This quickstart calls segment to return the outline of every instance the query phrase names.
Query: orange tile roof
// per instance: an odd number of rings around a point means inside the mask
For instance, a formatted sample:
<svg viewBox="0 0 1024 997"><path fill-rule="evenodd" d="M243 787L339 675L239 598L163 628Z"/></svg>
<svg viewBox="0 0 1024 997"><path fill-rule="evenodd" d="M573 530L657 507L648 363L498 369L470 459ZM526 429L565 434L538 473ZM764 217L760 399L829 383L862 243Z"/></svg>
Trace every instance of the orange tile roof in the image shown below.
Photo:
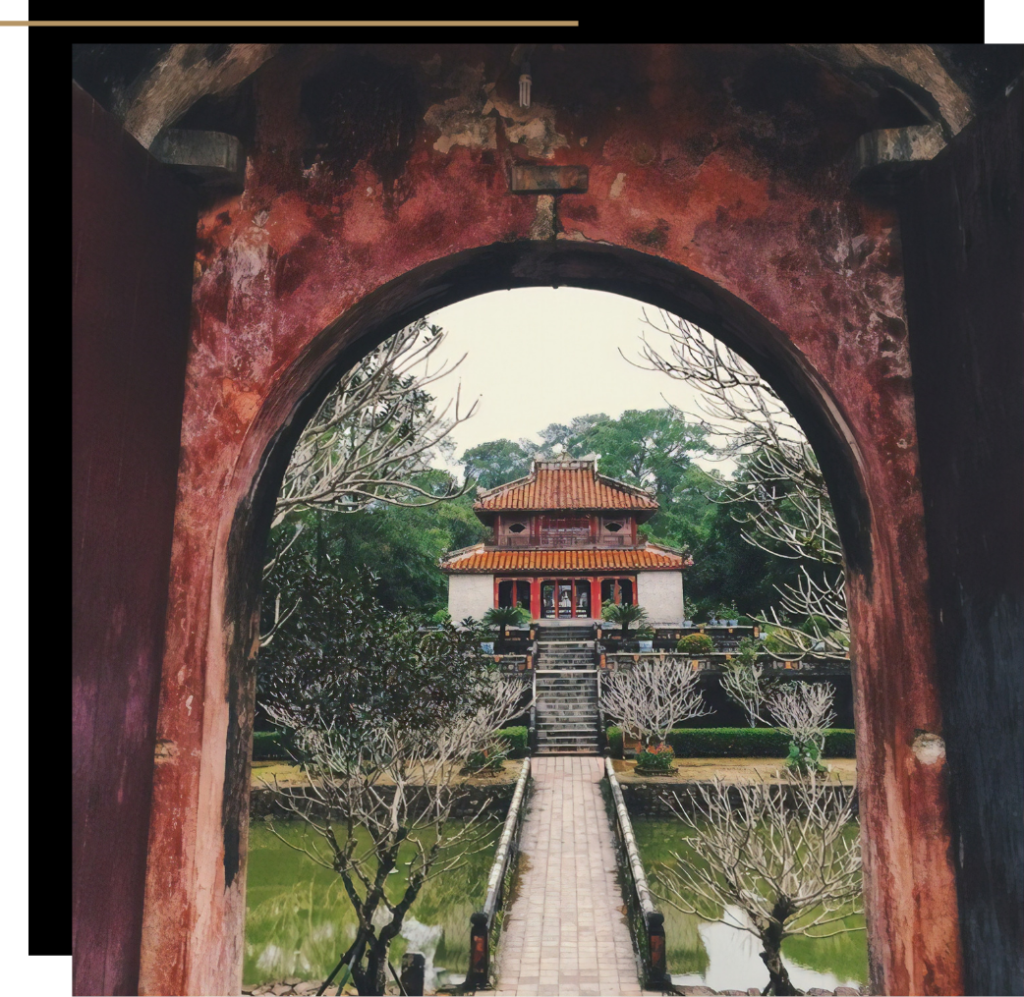
<svg viewBox="0 0 1024 997"><path fill-rule="evenodd" d="M479 494L473 509L481 511L518 510L556 510L569 509L592 510L658 510L659 504L643 489L597 474L594 461L536 461L529 476Z"/></svg>
<svg viewBox="0 0 1024 997"><path fill-rule="evenodd" d="M441 563L441 570L451 573L474 572L487 573L510 572L559 572L643 570L681 570L691 562L682 555L650 547L631 550L612 549L516 550L487 550L481 545L455 554Z"/></svg>

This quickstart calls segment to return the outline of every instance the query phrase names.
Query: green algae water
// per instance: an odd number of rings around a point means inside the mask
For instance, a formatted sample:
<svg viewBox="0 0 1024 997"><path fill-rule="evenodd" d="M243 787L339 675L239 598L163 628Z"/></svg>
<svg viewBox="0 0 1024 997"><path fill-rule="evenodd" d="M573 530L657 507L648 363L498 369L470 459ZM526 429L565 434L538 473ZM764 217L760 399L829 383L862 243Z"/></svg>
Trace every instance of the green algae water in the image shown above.
<svg viewBox="0 0 1024 997"><path fill-rule="evenodd" d="M339 875L318 865L296 848L314 849L322 840L302 822L276 821L275 828L286 840L282 841L260 820L250 825L243 986L250 987L292 976L308 980L324 980L337 963L340 955L355 938L357 922ZM486 838L461 856L461 866L425 883L406 918L401 936L392 941L389 960L398 971L405 949L422 952L427 958L427 983L438 987L468 970L469 915L483 905L487 877L502 825L497 820L488 822ZM389 897L395 899L404 887L404 877L399 872L391 877ZM411 856L412 844L407 855L400 855L400 866Z"/></svg>
<svg viewBox="0 0 1024 997"><path fill-rule="evenodd" d="M668 970L676 985L703 985L716 990L762 988L768 983L768 973L759 956L761 948L756 936L727 924L703 922L697 916L680 913L662 900L657 905L664 912ZM837 986L855 987L868 981L867 946L864 930L855 930L825 938L789 937L782 943L783 958L795 986L803 990L813 987L832 990ZM653 893L662 893L658 876L659 865L674 863L672 852L677 851L686 829L677 820L641 820L633 823L637 843ZM863 915L852 915L841 922L848 928L863 928ZM743 923L739 909L728 909L734 923ZM835 930L834 925L822 930Z"/></svg>

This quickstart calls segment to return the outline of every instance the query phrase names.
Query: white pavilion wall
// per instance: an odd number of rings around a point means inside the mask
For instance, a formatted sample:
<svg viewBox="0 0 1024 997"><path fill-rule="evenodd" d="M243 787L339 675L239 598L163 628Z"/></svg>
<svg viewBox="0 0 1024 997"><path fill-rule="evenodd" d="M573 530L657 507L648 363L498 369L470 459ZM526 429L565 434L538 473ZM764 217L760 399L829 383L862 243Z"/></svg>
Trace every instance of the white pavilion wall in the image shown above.
<svg viewBox="0 0 1024 997"><path fill-rule="evenodd" d="M449 613L456 623L470 615L478 620L494 605L494 574L451 574L449 578Z"/></svg>
<svg viewBox="0 0 1024 997"><path fill-rule="evenodd" d="M682 573L677 571L656 571L652 572L637 572L637 603L647 610L649 621L653 624L662 624L679 625L683 619L683 600Z"/></svg>

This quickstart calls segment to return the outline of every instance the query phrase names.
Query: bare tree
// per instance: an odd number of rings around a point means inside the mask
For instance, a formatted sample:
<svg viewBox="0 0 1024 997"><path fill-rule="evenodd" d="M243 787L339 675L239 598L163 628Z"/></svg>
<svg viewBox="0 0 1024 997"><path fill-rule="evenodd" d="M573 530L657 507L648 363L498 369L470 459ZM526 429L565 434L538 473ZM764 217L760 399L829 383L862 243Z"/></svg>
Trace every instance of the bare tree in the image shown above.
<svg viewBox="0 0 1024 997"><path fill-rule="evenodd" d="M787 761L790 767L798 772L819 771L825 768L820 760L824 753L826 733L835 719L833 707L835 690L831 683L794 682L774 689L767 695L766 706L774 719L776 728L791 738L790 757Z"/></svg>
<svg viewBox="0 0 1024 997"><path fill-rule="evenodd" d="M449 445L450 432L476 412L477 401L465 413L460 410L460 393L439 410L427 388L456 369L464 357L452 364L445 361L431 371L431 361L445 340L446 332L420 318L374 349L336 384L303 431L294 449L277 499L272 528L281 525L291 512L319 510L346 513L361 512L374 503L411 507L435 504L461 496L469 486L468 480L460 489L453 480L441 494L414 482L417 476L427 471L433 454ZM279 590L275 595L272 625L261 634L261 646L266 646L299 607L300 599L284 600ZM279 554L264 566L263 578L265 586L305 528L302 520L295 522L293 534Z"/></svg>
<svg viewBox="0 0 1024 997"><path fill-rule="evenodd" d="M716 779L712 787L697 785L690 801L669 800L671 808L690 832L684 839L684 851L673 853L674 862L659 869L663 899L678 909L709 921L719 921L754 934L763 944L761 955L771 978L763 993L797 995L782 959L781 944L786 937L799 934L817 938L859 929L846 927L844 919L861 911L861 858L858 829L853 814L854 794L813 775L776 786L761 782L729 786ZM728 908L739 908L744 915L738 920Z"/></svg>
<svg viewBox="0 0 1024 997"><path fill-rule="evenodd" d="M669 339L668 355L664 355L643 336L642 365L688 383L698 390L702 425L711 433L726 438L719 455L742 460L742 475L729 483L714 479L719 491L708 498L736 507L735 518L747 527L742 534L746 541L776 556L812 562L816 569L814 577L803 564L800 584L779 589L783 601L760 621L771 626L777 638L794 654L845 655L849 640L843 573L842 549L824 479L812 448L773 388L744 361L707 332L692 323L661 311L657 323L644 312L644 323ZM810 634L788 622L788 614L808 617L813 623Z"/></svg>
<svg viewBox="0 0 1024 997"><path fill-rule="evenodd" d="M294 450L275 507L274 527L282 522L287 513L296 509L322 509L345 513L361 511L374 501L405 506L431 505L462 493L465 487L438 495L413 483L412 478L429 468L429 459L456 426L473 415L478 404L461 414L459 394L441 410L435 410L426 388L456 369L463 359L430 372L430 361L445 340L445 332L421 318L377 347L339 381L304 430Z"/></svg>
<svg viewBox="0 0 1024 997"><path fill-rule="evenodd" d="M645 749L663 743L675 723L714 712L704 700L699 684L698 672L685 660L672 658L662 661L642 659L626 669L618 669L604 679L601 698L601 709L619 722L625 733L638 740Z"/></svg>
<svg viewBox="0 0 1024 997"><path fill-rule="evenodd" d="M454 870L476 851L490 845L490 827L481 820L487 800L457 826L451 822L453 809L464 789L457 776L462 763L469 754L491 748L499 726L521 713L525 686L519 677L484 673L465 699L476 707L456 709L426 728L397 720L341 726L324 714L320 724L311 724L308 708L291 709L280 702L266 705L274 722L296 731L297 755L302 758L305 784L298 789L271 785L284 809L307 823L315 834L312 845L301 847L279 834L281 840L339 876L359 922L356 937L320 989L320 994L346 966L342 985L350 974L360 994L383 994L390 942L400 933L405 917L425 882ZM396 887L389 875L402 872L404 882Z"/></svg>
<svg viewBox="0 0 1024 997"><path fill-rule="evenodd" d="M768 691L763 666L756 663L750 664L743 662L727 662L720 679L721 687L726 694L742 707L747 715L749 727L755 727L762 716Z"/></svg>

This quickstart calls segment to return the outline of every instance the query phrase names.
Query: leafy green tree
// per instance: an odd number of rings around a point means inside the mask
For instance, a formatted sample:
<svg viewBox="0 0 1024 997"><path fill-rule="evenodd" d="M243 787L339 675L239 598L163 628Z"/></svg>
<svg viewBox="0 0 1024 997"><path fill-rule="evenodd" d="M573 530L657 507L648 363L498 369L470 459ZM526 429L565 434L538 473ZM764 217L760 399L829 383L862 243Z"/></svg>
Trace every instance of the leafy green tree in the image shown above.
<svg viewBox="0 0 1024 997"><path fill-rule="evenodd" d="M574 417L568 424L552 423L537 434L542 442L536 452L538 456L549 458L562 453L579 458L589 452L586 448L586 436L589 431L599 424L609 421L609 417L603 413Z"/></svg>
<svg viewBox="0 0 1024 997"><path fill-rule="evenodd" d="M377 573L376 596L388 610L404 609L432 614L447 607L447 586L445 577L438 569L438 559L451 550L478 543L489 533L473 512L469 494L440 503L411 509L381 503L358 513L303 511L292 513L286 521L272 531L269 546L272 569L264 581L262 633L273 641L275 621L279 627L293 626L298 622L294 576L310 567L351 580L362 566L372 565ZM423 490L446 488L447 473L434 469L416 478ZM293 615L282 620L289 608L294 610Z"/></svg>
<svg viewBox="0 0 1024 997"><path fill-rule="evenodd" d="M691 465L693 455L711 451L703 427L689 423L674 410L666 408L641 411L628 409L617 419L596 420L571 443L574 450L599 453L601 473L639 486L652 488L659 502L670 505L674 489L682 482L683 474Z"/></svg>
<svg viewBox="0 0 1024 997"><path fill-rule="evenodd" d="M340 990L350 974L360 994L383 995L390 943L399 935L408 911L427 879L451 870L462 860L458 849L479 844L487 829L471 818L453 832L449 824L454 804L464 790L454 778L460 760L496 749L495 731L519 712L526 688L518 677L502 676L479 650L478 635L445 624L423 631L419 614L389 612L373 597L374 579L368 574L350 581L309 569L297 581L304 601L300 627L282 632L262 653L258 691L261 704L276 723L292 731L296 754L307 783L302 794L274 785L279 804L309 824L315 843L302 851L315 862L337 873L359 922L356 937L321 990L344 968Z"/></svg>
<svg viewBox="0 0 1024 997"><path fill-rule="evenodd" d="M475 479L479 488L490 489L524 476L529 473L533 451L523 446L524 441L517 443L507 439L501 439L480 444L465 451L462 458L465 468L466 480Z"/></svg>

